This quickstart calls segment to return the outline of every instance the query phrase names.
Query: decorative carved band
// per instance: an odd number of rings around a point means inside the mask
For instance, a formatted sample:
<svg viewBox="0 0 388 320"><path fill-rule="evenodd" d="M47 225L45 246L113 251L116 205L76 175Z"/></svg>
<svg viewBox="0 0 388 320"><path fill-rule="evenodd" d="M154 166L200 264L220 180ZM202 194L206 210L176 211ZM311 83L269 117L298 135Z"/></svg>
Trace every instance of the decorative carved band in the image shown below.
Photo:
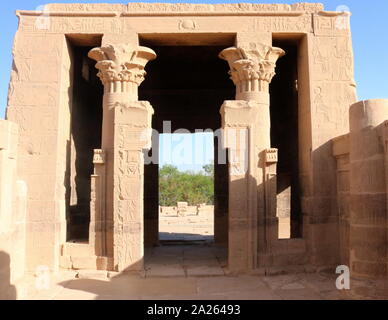
<svg viewBox="0 0 388 320"><path fill-rule="evenodd" d="M220 58L225 60L229 63L231 79L236 86L237 96L237 100L250 100L250 96L249 93L262 92L268 92L269 84L274 76L275 72L276 61L286 53L280 48L272 47L259 43L249 43L248 45L228 48L222 51L219 56Z"/></svg>
<svg viewBox="0 0 388 320"><path fill-rule="evenodd" d="M91 58L97 61L96 68L99 70L98 75L105 87L106 92L113 93L128 93L131 95L137 95L137 89L144 79L146 74L144 68L147 62L156 58L155 52L150 48L139 46L135 47L128 44L117 44L113 45L107 45L102 47L98 47L91 50L88 55Z"/></svg>

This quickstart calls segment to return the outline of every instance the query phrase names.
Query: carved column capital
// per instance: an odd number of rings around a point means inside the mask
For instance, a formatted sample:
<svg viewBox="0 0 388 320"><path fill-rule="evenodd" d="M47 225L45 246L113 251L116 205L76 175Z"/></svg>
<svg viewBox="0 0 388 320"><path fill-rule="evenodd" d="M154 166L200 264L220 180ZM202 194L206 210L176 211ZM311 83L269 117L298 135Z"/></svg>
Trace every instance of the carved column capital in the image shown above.
<svg viewBox="0 0 388 320"><path fill-rule="evenodd" d="M265 150L264 151L265 157L265 161L266 165L271 165L278 162L278 149L274 148L269 148Z"/></svg>
<svg viewBox="0 0 388 320"><path fill-rule="evenodd" d="M89 57L97 61L96 68L99 70L98 75L105 87L105 92L110 93L128 93L132 98L137 97L137 89L144 79L146 74L144 68L147 62L156 58L155 52L150 48L139 46L134 46L127 44L115 44L95 48L89 51Z"/></svg>
<svg viewBox="0 0 388 320"><path fill-rule="evenodd" d="M233 47L225 49L220 53L219 57L227 61L230 67L230 75L232 80L236 86L236 100L257 100L257 95L261 92L269 93L269 83L270 83L275 74L276 61L286 53L280 48L272 47L259 43L249 43L248 45L244 45L237 47Z"/></svg>
<svg viewBox="0 0 388 320"><path fill-rule="evenodd" d="M100 149L94 149L93 162L93 164L97 164L101 165L105 164L105 154L104 150Z"/></svg>

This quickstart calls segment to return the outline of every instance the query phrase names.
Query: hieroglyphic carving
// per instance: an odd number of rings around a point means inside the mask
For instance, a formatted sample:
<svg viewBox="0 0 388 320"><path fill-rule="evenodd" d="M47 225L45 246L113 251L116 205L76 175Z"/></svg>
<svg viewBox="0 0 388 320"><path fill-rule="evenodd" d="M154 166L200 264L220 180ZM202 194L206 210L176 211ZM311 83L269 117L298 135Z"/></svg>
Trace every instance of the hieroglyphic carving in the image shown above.
<svg viewBox="0 0 388 320"><path fill-rule="evenodd" d="M349 13L339 13L339 12L332 15L325 15L313 14L314 35L319 36L332 36L345 35L349 35L350 31L350 26Z"/></svg>
<svg viewBox="0 0 388 320"><path fill-rule="evenodd" d="M318 82L314 82L313 93L313 100L312 98L314 114L316 118L316 129L320 132L323 137L331 132L338 132L338 134L344 133L349 127L349 111L350 105L354 103L357 99L355 89L355 87L346 82L324 82L320 81Z"/></svg>
<svg viewBox="0 0 388 320"><path fill-rule="evenodd" d="M141 264L139 257L141 257L143 253L143 249L140 247L141 243L139 243L139 235L141 234L142 226L140 222L132 222L128 223L122 223L116 224L115 229L115 241L114 245L115 267L116 270L136 269L142 267L136 264Z"/></svg>
<svg viewBox="0 0 388 320"><path fill-rule="evenodd" d="M119 200L115 203L117 203L117 214L121 223L127 223L130 221L137 221L140 217L139 199L130 199L128 200Z"/></svg>
<svg viewBox="0 0 388 320"><path fill-rule="evenodd" d="M153 109L149 102L145 101L136 101L135 103L131 102L117 102L113 104L110 108L114 108L120 112L117 115L118 118L116 122L125 124L126 127L143 129L144 130L150 127L151 123L150 124L152 114L154 113Z"/></svg>
<svg viewBox="0 0 388 320"><path fill-rule="evenodd" d="M76 17L56 16L48 14L47 19L49 19L49 23L46 29L42 29L37 22L40 17L39 15L33 16L26 16L22 15L19 30L24 32L45 33L107 33L118 34L122 32L123 28L123 21L117 17L103 17L96 15L96 17Z"/></svg>
<svg viewBox="0 0 388 320"><path fill-rule="evenodd" d="M120 31L120 26L113 25L113 29L111 24L114 19L110 18L96 17L97 18L80 17L82 18L74 17L50 17L50 25L49 32L59 33L63 33L82 32L80 33L89 32L105 32L109 31L113 33Z"/></svg>
<svg viewBox="0 0 388 320"><path fill-rule="evenodd" d="M110 107L114 109L115 121L114 148L114 219L114 233L115 249L114 258L117 270L122 270L129 267L135 270L142 267L143 229L142 225L143 221L143 171L144 163L142 150L150 144L148 130L151 125L151 117L153 110L149 103L136 101L130 102L117 101Z"/></svg>
<svg viewBox="0 0 388 320"><path fill-rule="evenodd" d="M54 3L46 4L47 10L55 12L90 12L97 11L95 12L112 11L122 11L127 9L127 5L123 4L119 4L97 3L72 3L68 4Z"/></svg>
<svg viewBox="0 0 388 320"><path fill-rule="evenodd" d="M313 103L315 107L315 111L317 115L321 115L320 119L327 123L331 121L330 112L330 108L323 100L324 98L322 92L322 88L321 86L317 86L314 90L314 96Z"/></svg>
<svg viewBox="0 0 388 320"><path fill-rule="evenodd" d="M138 151L126 150L122 150L122 149L118 151L119 155L119 169L121 174L123 175L134 176L138 176L141 174L140 163L140 156Z"/></svg>
<svg viewBox="0 0 388 320"><path fill-rule="evenodd" d="M318 134L314 138L314 142L318 143L323 143L333 137L333 133L344 134L349 127L348 113L350 105L356 101L356 95L353 66L353 57L350 38L347 36L339 36L337 37L327 36L325 37L314 37L312 40L312 67L311 78L313 82L312 100L316 127Z"/></svg>
<svg viewBox="0 0 388 320"><path fill-rule="evenodd" d="M118 185L118 189L119 199L122 200L126 200L137 199L138 194L139 196L139 191L138 180L133 178L133 177L125 175L123 175L118 177L119 184Z"/></svg>
<svg viewBox="0 0 388 320"><path fill-rule="evenodd" d="M324 10L324 5L321 3L312 3L300 2L302 3L297 3L291 4L291 5L292 10L301 11L305 11L303 12L310 13L319 12Z"/></svg>
<svg viewBox="0 0 388 320"><path fill-rule="evenodd" d="M75 12L91 12L95 11L99 12L104 11L131 12L135 13L138 12L144 13L163 12L171 13L172 12L239 12L249 11L266 12L275 11L290 12L294 11L317 12L322 11L324 8L322 4L318 3L306 3L284 4L272 4L250 3L237 3L215 4L178 3L151 3L133 2L135 3L121 4L112 4L98 3L84 4L80 3L68 4L59 4L61 3L48 4L47 6L50 11Z"/></svg>
<svg viewBox="0 0 388 320"><path fill-rule="evenodd" d="M347 37L316 37L314 40L312 53L313 63L313 75L315 80L325 80L354 81L353 62L353 58L351 44L351 40Z"/></svg>
<svg viewBox="0 0 388 320"><path fill-rule="evenodd" d="M147 148L149 141L149 130L146 128L134 128L130 126L120 125L118 126L117 141L117 147L121 149L136 150L142 150L143 148Z"/></svg>
<svg viewBox="0 0 388 320"><path fill-rule="evenodd" d="M256 25L255 29L258 31L273 32L312 32L313 27L311 15L306 14L296 17L261 17L256 19Z"/></svg>

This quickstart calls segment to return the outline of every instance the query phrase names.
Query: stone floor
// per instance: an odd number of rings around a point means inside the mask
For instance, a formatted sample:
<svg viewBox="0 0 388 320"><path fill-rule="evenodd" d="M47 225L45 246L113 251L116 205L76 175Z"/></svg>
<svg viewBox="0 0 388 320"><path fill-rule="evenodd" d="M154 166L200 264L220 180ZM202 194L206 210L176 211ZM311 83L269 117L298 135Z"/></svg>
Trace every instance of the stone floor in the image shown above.
<svg viewBox="0 0 388 320"><path fill-rule="evenodd" d="M222 247L216 247L206 242L196 242L196 244L188 245L165 245L146 250L145 257L145 263L146 277L180 277L203 276L224 276L225 274L224 270L227 265L227 249Z"/></svg>
<svg viewBox="0 0 388 320"><path fill-rule="evenodd" d="M146 271L143 276L123 274L99 271L63 271L54 277L48 278L26 277L22 283L17 286L18 299L45 300L62 300L107 299L121 300L125 299L136 300L313 300L333 300L346 298L343 293L335 288L336 275L330 274L307 274L281 275L268 277L248 275L234 277L225 275L226 257L225 250L205 244L200 245L170 246L163 246L147 251L145 259L146 263Z"/></svg>
<svg viewBox="0 0 388 320"><path fill-rule="evenodd" d="M228 277L224 276L208 277L149 277L141 278L137 276L123 275L114 275L101 272L63 272L53 280L49 289L36 289L34 285L36 280L31 277L29 288L25 288L17 294L20 299L43 300L93 300L97 299L106 300L231 300L332 300L343 299L346 297L341 292L335 289L335 278L327 275L312 274L282 275L269 277L249 276Z"/></svg>

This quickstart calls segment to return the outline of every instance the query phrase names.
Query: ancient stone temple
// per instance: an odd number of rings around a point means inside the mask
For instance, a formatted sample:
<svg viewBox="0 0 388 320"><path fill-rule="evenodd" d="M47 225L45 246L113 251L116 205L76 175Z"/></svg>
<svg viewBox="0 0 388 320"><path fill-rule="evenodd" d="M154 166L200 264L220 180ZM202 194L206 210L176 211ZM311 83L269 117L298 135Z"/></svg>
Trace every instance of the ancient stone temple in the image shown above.
<svg viewBox="0 0 388 320"><path fill-rule="evenodd" d="M321 4L306 3L284 4L157 4L131 3L127 5L89 4L50 4L42 11L17 11L19 24L15 39L6 120L0 120L0 250L7 256L11 282L43 265L53 272L63 269L90 269L123 272L141 272L144 267L144 248L158 244L158 163L149 159L158 159L158 133L166 132L165 122L170 121L170 130L184 128L193 133L197 129L211 129L215 134L215 173L214 244L227 250L227 269L230 274L290 272L303 270L307 272L344 265L349 267L353 279L386 280L388 276L387 262L388 124L388 100L357 101L349 17L347 13L325 11ZM286 239L279 239L279 218L288 214L290 232ZM227 154L226 161L217 161L223 153ZM383 291L385 287L376 285L372 290Z"/></svg>

